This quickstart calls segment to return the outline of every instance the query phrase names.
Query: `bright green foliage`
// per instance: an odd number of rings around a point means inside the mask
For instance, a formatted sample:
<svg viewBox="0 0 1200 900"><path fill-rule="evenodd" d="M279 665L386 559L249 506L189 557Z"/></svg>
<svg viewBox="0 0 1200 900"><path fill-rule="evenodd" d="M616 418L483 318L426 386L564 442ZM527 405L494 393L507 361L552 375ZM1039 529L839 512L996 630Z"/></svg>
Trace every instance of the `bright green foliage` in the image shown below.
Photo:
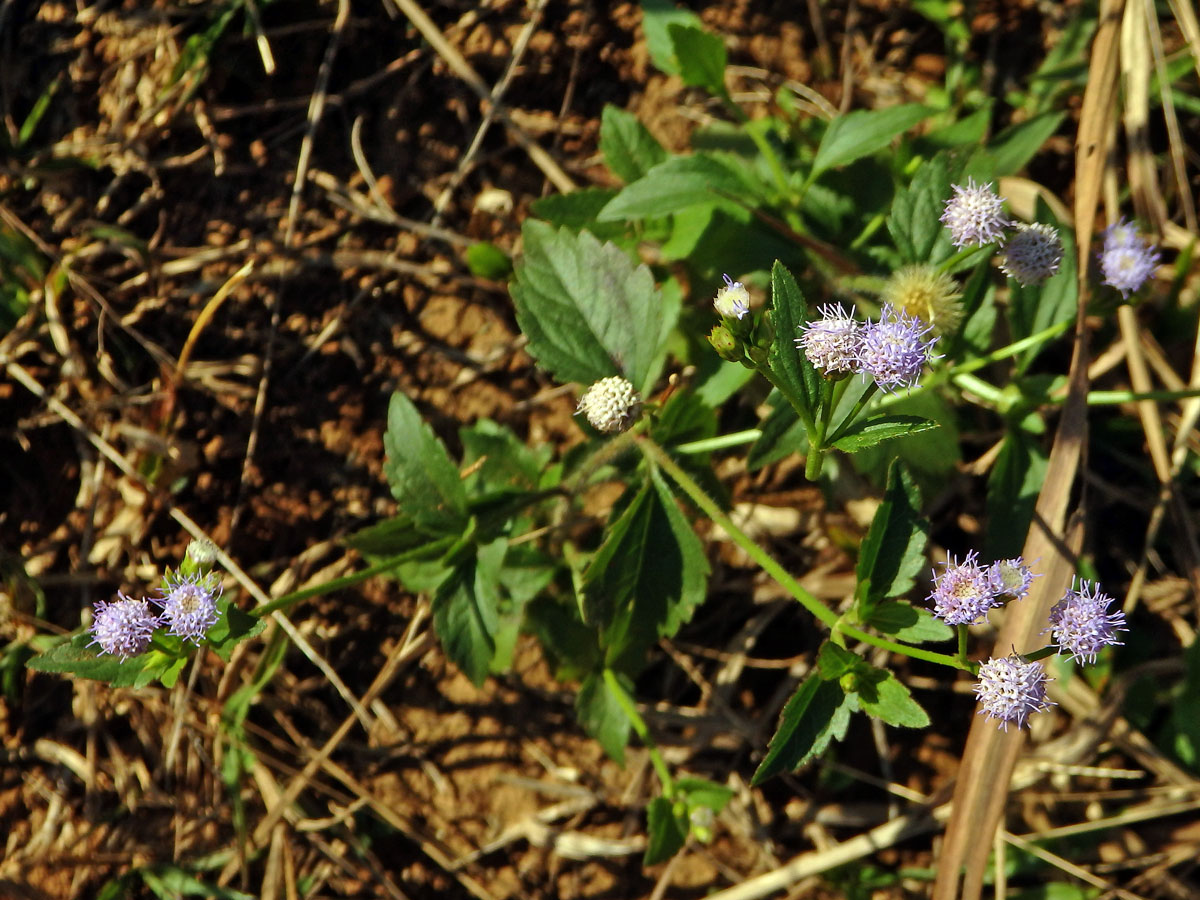
<svg viewBox="0 0 1200 900"><path fill-rule="evenodd" d="M860 549L856 575L859 586L857 596L860 612L865 618L879 601L901 595L912 589L915 574L925 565L924 550L927 539L928 523L920 514L920 496L914 483L900 465L894 465L890 471L884 496Z"/></svg>
<svg viewBox="0 0 1200 900"><path fill-rule="evenodd" d="M530 220L523 229L525 252L516 269L516 279L510 284L520 326L528 338L528 352L559 381L587 385L611 375L624 375L640 392L649 389L657 375L664 341L674 324L677 310L664 301L647 266L635 266L626 254L611 244L602 244L588 232L573 233Z"/></svg>

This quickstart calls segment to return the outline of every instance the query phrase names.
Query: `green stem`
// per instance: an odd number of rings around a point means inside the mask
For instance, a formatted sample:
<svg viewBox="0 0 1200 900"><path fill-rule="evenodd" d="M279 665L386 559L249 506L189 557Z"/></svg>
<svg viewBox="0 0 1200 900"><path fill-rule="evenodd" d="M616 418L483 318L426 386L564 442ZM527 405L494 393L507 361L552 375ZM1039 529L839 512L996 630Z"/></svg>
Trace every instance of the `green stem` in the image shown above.
<svg viewBox="0 0 1200 900"><path fill-rule="evenodd" d="M958 651L957 655L960 660L967 661L967 651L969 631L966 625L961 624L956 626Z"/></svg>
<svg viewBox="0 0 1200 900"><path fill-rule="evenodd" d="M686 455L701 454L725 449L755 442L762 436L763 432L759 429L748 429L741 431L677 445L673 448L676 453Z"/></svg>
<svg viewBox="0 0 1200 900"><path fill-rule="evenodd" d="M971 665L955 657L897 643L860 630L842 621L838 615L800 585L780 564L733 522L688 474L672 460L661 447L648 438L638 438L637 445L644 455L667 474L693 502L767 573L801 604L806 610L830 629L855 639L889 651L971 672Z"/></svg>
<svg viewBox="0 0 1200 900"><path fill-rule="evenodd" d="M384 573L409 560L437 555L451 547L458 538L446 537L433 542L387 558L376 564L353 574L292 592L248 611L250 615L261 618L269 615L278 610L285 609L305 599L326 594L352 586L376 575Z"/></svg>
<svg viewBox="0 0 1200 900"><path fill-rule="evenodd" d="M649 752L650 758L662 785L663 795L670 800L674 798L674 784L672 776L632 698L625 690L613 670L606 668L602 671L606 687L630 721L633 728Z"/></svg>
<svg viewBox="0 0 1200 900"><path fill-rule="evenodd" d="M1145 400L1164 402L1171 402L1200 396L1200 389L1188 389L1176 391L1165 390L1141 392L1129 391L1092 391L1087 396L1087 405L1112 405Z"/></svg>

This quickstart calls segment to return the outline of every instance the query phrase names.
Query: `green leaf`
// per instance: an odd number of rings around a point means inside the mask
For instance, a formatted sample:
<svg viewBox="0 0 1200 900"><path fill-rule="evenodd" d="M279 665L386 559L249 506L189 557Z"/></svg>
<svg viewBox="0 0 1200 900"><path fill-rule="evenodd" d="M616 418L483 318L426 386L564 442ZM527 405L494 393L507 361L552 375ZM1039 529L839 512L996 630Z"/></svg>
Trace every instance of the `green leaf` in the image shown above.
<svg viewBox="0 0 1200 900"><path fill-rule="evenodd" d="M489 242L479 242L470 245L466 250L465 257L468 268L472 274L480 278L495 280L502 280L508 278L512 271L512 262L508 255L497 246Z"/></svg>
<svg viewBox="0 0 1200 900"><path fill-rule="evenodd" d="M536 200L530 205L531 212L536 216L548 220L551 224L568 227L574 231L591 226L599 213L618 193L617 189L603 188L584 188L567 194L551 194Z"/></svg>
<svg viewBox="0 0 1200 900"><path fill-rule="evenodd" d="M827 639L819 648L817 664L821 679L829 681L840 679L844 676L868 669L869 665L857 654Z"/></svg>
<svg viewBox="0 0 1200 900"><path fill-rule="evenodd" d="M683 847L688 833L688 824L686 816L676 813L673 802L662 795L651 800L647 807L647 845L643 860L643 866L651 866L671 858Z"/></svg>
<svg viewBox="0 0 1200 900"><path fill-rule="evenodd" d="M905 594L914 585L914 577L924 564L924 550L928 534L929 522L919 515L920 499L916 486L900 464L893 464L890 470L885 494L860 549L856 575L859 585L859 598L865 618L869 618L871 609L881 600Z"/></svg>
<svg viewBox="0 0 1200 900"><path fill-rule="evenodd" d="M950 236L940 220L946 199L950 193L950 176L946 154L942 153L925 163L917 170L911 183L896 194L886 223L904 263L931 263L949 256L953 249Z"/></svg>
<svg viewBox="0 0 1200 900"><path fill-rule="evenodd" d="M653 490L642 503L636 498L639 518L625 534L619 554L612 558L598 556L589 567L587 578L600 566L610 571L606 581L621 579L621 588L629 588L628 593L617 600L602 640L607 665L618 671L633 674L644 668L648 649L662 638L673 636L704 599L709 568L703 545L680 509L666 482L656 470L651 471ZM626 570L618 575L613 569Z"/></svg>
<svg viewBox="0 0 1200 900"><path fill-rule="evenodd" d="M469 426L460 429L459 436L463 446L463 467L472 473L463 481L467 491L475 496L502 491L534 491L538 489L543 469L549 462L552 451L547 445L532 450L508 428L487 419L482 419Z"/></svg>
<svg viewBox="0 0 1200 900"><path fill-rule="evenodd" d="M434 536L454 534L462 531L466 523L466 496L457 468L451 460L443 444L423 421L412 403L399 391L392 395L389 408L388 429L384 436L386 458L384 469L392 493L419 530Z"/></svg>
<svg viewBox="0 0 1200 900"><path fill-rule="evenodd" d="M583 678L585 674L599 665L601 657L596 630L588 627L580 620L576 609L543 595L533 599L528 608L526 623L528 628L533 631L556 666L556 677L562 680Z"/></svg>
<svg viewBox="0 0 1200 900"><path fill-rule="evenodd" d="M257 636L265 629L266 623L264 619L244 611L230 601L228 597L223 596L217 600L218 620L209 630L206 636L206 641L221 659L228 662L236 645L244 641Z"/></svg>
<svg viewBox="0 0 1200 900"><path fill-rule="evenodd" d="M676 391L668 400L652 424L651 436L660 445L666 447L713 437L717 431L716 411L692 391Z"/></svg>
<svg viewBox="0 0 1200 900"><path fill-rule="evenodd" d="M671 24L700 28L702 24L698 16L690 10L678 8L672 0L642 0L643 22L643 29L647 47L654 65L666 74L680 75L679 63L675 56L675 49L668 30Z"/></svg>
<svg viewBox="0 0 1200 900"><path fill-rule="evenodd" d="M495 578L484 572L479 560L473 558L458 564L436 590L432 602L434 626L448 657L478 686L485 680L496 651L494 637L498 622L497 612L498 598Z"/></svg>
<svg viewBox="0 0 1200 900"><path fill-rule="evenodd" d="M916 416L894 415L882 415L873 418L857 421L831 445L850 454L892 439L922 432L939 427L938 423Z"/></svg>
<svg viewBox="0 0 1200 900"><path fill-rule="evenodd" d="M599 742L607 754L619 764L624 765L624 754L632 724L605 681L603 671L594 671L585 678L576 697L576 712L581 725L588 734ZM632 683L622 675L616 675L630 693L632 689Z"/></svg>
<svg viewBox="0 0 1200 900"><path fill-rule="evenodd" d="M1040 444L1024 432L1014 430L1007 433L988 478L987 489L988 528L983 548L989 559L1012 558L1020 553L1033 516L1037 498L1043 484L1049 460Z"/></svg>
<svg viewBox="0 0 1200 900"><path fill-rule="evenodd" d="M668 153L639 120L632 114L608 103L602 111L599 145L608 168L628 185L646 175L651 168L667 159Z"/></svg>
<svg viewBox="0 0 1200 900"><path fill-rule="evenodd" d="M733 789L706 779L691 777L682 777L675 780L675 796L684 798L689 811L702 807L708 808L715 814L720 813L725 807L734 794Z"/></svg>
<svg viewBox="0 0 1200 900"><path fill-rule="evenodd" d="M749 187L735 164L713 154L695 153L688 156L674 156L653 167L640 179L626 186L604 208L597 217L600 222L656 218L697 206L721 202L737 206L735 200L745 196Z"/></svg>
<svg viewBox="0 0 1200 900"><path fill-rule="evenodd" d="M407 516L401 515L380 522L362 529L343 539L346 545L358 551L373 564L385 558L397 555L429 543L429 537L417 529L414 523Z"/></svg>
<svg viewBox="0 0 1200 900"><path fill-rule="evenodd" d="M647 549L647 534L653 512L654 500L649 482L642 485L633 498L606 530L603 542L583 574L581 587L584 622L604 630L609 627L620 610L629 603L637 586Z"/></svg>
<svg viewBox="0 0 1200 900"><path fill-rule="evenodd" d="M623 251L611 244L602 244L587 231L576 234L535 221L527 221L523 229L525 251L509 288L516 304L518 324L527 337L529 353L559 381L589 384L613 374L623 374L645 397L657 376L656 363L676 315L657 289L648 266L635 266Z"/></svg>
<svg viewBox="0 0 1200 900"><path fill-rule="evenodd" d="M923 709L912 697L908 690L891 672L872 667L866 676L860 674L857 680L858 701L863 711L882 720L893 727L926 728L930 723L930 719Z"/></svg>
<svg viewBox="0 0 1200 900"><path fill-rule="evenodd" d="M685 85L702 88L715 97L721 97L727 95L724 80L727 57L724 43L720 37L695 26L673 23L668 25L668 32L679 67L679 74Z"/></svg>
<svg viewBox="0 0 1200 900"><path fill-rule="evenodd" d="M934 130L923 136L922 140L936 147L950 148L968 145L977 147L983 145L991 119L992 108L995 101L989 97L985 103L969 115L950 125Z"/></svg>
<svg viewBox="0 0 1200 900"><path fill-rule="evenodd" d="M1046 112L1020 123L1010 126L995 136L988 146L988 152L992 159L995 177L1017 174L1025 166L1059 128L1066 114L1062 112Z"/></svg>
<svg viewBox="0 0 1200 900"><path fill-rule="evenodd" d="M789 700L781 715L779 727L770 742L767 754L755 772L751 784L755 787L774 775L795 769L824 752L833 739L841 740L845 735L851 715L857 708L856 696L845 692L837 680L827 681L814 672L810 674Z"/></svg>
<svg viewBox="0 0 1200 900"><path fill-rule="evenodd" d="M908 643L940 642L952 639L955 635L955 630L938 619L927 609L915 607L905 601L885 601L878 604L865 619L865 624L884 634L889 635L900 641Z"/></svg>
<svg viewBox="0 0 1200 900"><path fill-rule="evenodd" d="M919 104L906 104L879 110L858 110L836 118L829 125L818 148L809 177L810 182L829 169L845 165L884 148L898 135L910 129L930 113L929 109Z"/></svg>
<svg viewBox="0 0 1200 900"><path fill-rule="evenodd" d="M799 398L804 408L797 411L809 426L814 417L817 399L820 395L820 377L804 354L798 351L795 340L800 335L800 325L808 319L808 307L791 273L777 260L772 269L771 324L774 330L773 342L768 355L768 363L771 370L783 385Z"/></svg>
<svg viewBox="0 0 1200 900"><path fill-rule="evenodd" d="M27 661L27 667L35 671L62 673L109 683L112 687L144 687L170 671L181 658L184 663L188 657L173 657L154 649L124 660L111 655L99 653L94 646L89 646L93 638L90 632L84 632Z"/></svg>

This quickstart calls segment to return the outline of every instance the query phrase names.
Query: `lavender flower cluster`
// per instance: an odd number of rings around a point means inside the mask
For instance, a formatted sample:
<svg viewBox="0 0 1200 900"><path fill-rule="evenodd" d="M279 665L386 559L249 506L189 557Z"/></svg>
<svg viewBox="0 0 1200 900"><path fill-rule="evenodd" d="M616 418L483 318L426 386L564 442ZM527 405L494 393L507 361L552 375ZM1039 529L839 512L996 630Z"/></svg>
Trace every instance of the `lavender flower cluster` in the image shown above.
<svg viewBox="0 0 1200 900"><path fill-rule="evenodd" d="M1058 272L1064 245L1053 226L1037 223L1028 225L1009 221L1003 213L1003 202L992 189L991 184L977 184L969 177L966 186L952 185L954 195L946 202L941 220L950 231L953 244L960 248L998 243L1003 247L1002 270L1023 285L1038 284ZM1099 261L1104 284L1114 287L1125 297L1142 287L1154 273L1159 261L1158 251L1139 236L1134 226L1122 220L1105 230Z"/></svg>
<svg viewBox="0 0 1200 900"><path fill-rule="evenodd" d="M1035 574L1020 557L998 561L988 566L980 565L977 552L971 551L960 564L954 556L949 557L941 573L934 573L934 589L927 599L932 603L934 615L948 624L966 626L985 620L990 610L1026 597ZM1109 611L1114 599L1102 593L1098 585L1078 579L1049 613L1049 627L1042 632L1051 634L1051 647L1079 662L1093 663L1104 646L1121 646L1117 633L1128 630L1123 611ZM1040 659L1028 659L1015 653L981 664L974 690L981 706L980 713L996 719L1005 730L1010 722L1022 727L1031 713L1045 710L1052 702L1046 699L1047 676Z"/></svg>
<svg viewBox="0 0 1200 900"><path fill-rule="evenodd" d="M1034 285L1046 280L1058 271L1063 252L1062 243L1054 227L1043 224L1026 225L1012 222L1003 213L1003 202L993 190L991 184L977 184L969 177L966 186L952 185L954 195L946 202L941 220L950 231L953 244L960 248L996 243L1002 244L1005 252L1000 269L1023 285ZM1008 228L1016 229L1011 236L1005 235Z"/></svg>
<svg viewBox="0 0 1200 900"><path fill-rule="evenodd" d="M801 326L803 335L795 340L814 367L826 377L837 379L853 373L872 379L885 392L916 385L925 364L932 358L932 349L938 338L929 336L932 328L922 320L889 304L885 305L878 320L860 323L838 303L823 305L820 309L821 318L812 320Z"/></svg>
<svg viewBox="0 0 1200 900"><path fill-rule="evenodd" d="M145 652L155 631L165 626L168 633L198 644L219 618L216 605L221 590L213 576L196 573L188 575L178 572L166 576L161 598L133 599L118 591L118 599L111 602L99 601L94 605L94 617L90 630L94 638L89 645L99 645L101 652L127 659ZM152 609L151 602L162 608L158 613Z"/></svg>

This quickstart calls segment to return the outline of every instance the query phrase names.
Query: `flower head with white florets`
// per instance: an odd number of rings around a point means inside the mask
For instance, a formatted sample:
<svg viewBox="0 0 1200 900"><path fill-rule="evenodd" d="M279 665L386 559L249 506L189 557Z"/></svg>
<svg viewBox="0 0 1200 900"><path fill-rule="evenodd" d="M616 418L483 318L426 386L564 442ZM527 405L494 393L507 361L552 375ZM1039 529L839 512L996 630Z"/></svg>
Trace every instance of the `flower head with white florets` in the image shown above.
<svg viewBox="0 0 1200 900"><path fill-rule="evenodd" d="M168 633L199 644L209 630L219 619L217 604L221 591L215 576L196 573L186 575L180 572L166 575L163 590L163 596L154 600L163 608L162 621L169 626Z"/></svg>
<svg viewBox="0 0 1200 900"><path fill-rule="evenodd" d="M1054 704L1046 698L1046 685L1049 679L1041 662L1026 660L1014 653L1007 657L990 659L981 665L978 674L978 682L974 688L981 708L978 713L999 720L999 726L1005 730L1010 722L1022 727L1031 713L1043 711Z"/></svg>
<svg viewBox="0 0 1200 900"><path fill-rule="evenodd" d="M848 315L840 303L822 305L819 310L821 317L802 324L802 335L794 341L815 369L830 378L836 379L859 370L858 353L861 342L861 324L853 316L853 307Z"/></svg>

